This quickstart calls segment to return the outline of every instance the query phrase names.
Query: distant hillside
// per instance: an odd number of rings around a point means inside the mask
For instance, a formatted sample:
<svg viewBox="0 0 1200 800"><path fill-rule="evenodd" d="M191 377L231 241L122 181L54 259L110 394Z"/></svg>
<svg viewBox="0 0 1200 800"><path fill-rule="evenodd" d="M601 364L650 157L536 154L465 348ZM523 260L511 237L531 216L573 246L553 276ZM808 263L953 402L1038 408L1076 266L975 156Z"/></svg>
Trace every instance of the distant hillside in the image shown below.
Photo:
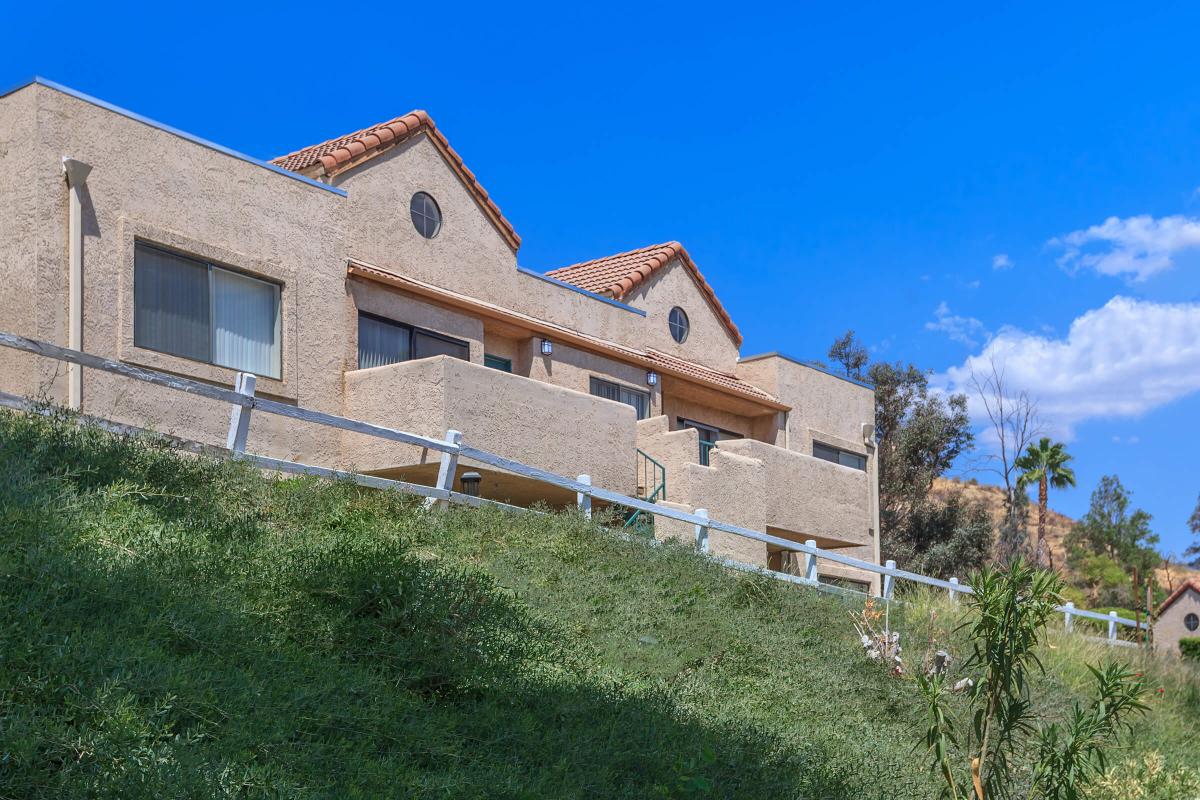
<svg viewBox="0 0 1200 800"><path fill-rule="evenodd" d="M934 486L934 495L943 497L952 492L962 492L968 500L982 503L987 509L994 524L998 525L1003 518L1004 510L1004 488L994 485L968 482L955 479L938 479ZM1054 567L1067 572L1065 538L1077 521L1050 508L1048 513L1046 534ZM1163 568L1156 572L1157 581L1163 588L1172 589L1188 578L1200 578L1200 571L1173 565L1169 575ZM1036 504L1032 504L1029 522L1030 528L1029 533L1031 542L1036 535L1037 515Z"/></svg>

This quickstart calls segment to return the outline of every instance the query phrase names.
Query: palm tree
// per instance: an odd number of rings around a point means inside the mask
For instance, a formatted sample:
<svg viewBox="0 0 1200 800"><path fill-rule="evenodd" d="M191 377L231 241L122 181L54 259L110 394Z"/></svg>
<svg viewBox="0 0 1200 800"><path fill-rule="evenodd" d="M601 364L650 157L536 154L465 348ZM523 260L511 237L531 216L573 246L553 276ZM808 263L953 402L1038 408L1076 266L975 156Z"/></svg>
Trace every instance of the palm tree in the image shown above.
<svg viewBox="0 0 1200 800"><path fill-rule="evenodd" d="M1013 463L1019 471L1018 486L1023 489L1036 482L1039 488L1038 497L1038 523L1035 556L1037 565L1045 565L1045 525L1048 506L1048 490L1051 485L1057 490L1076 486L1075 472L1066 464L1074 458L1067 453L1063 442L1053 443L1048 437L1044 437L1036 444L1031 444L1023 455Z"/></svg>

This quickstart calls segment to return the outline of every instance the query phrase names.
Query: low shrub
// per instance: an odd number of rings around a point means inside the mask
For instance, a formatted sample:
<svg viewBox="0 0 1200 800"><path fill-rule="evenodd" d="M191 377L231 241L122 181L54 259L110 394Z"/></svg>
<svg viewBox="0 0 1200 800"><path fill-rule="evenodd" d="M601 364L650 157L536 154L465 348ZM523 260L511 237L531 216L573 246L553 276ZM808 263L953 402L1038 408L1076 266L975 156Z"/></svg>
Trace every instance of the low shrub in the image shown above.
<svg viewBox="0 0 1200 800"><path fill-rule="evenodd" d="M1200 637L1185 637L1180 640L1179 645L1180 651L1183 657L1188 660L1200 662Z"/></svg>

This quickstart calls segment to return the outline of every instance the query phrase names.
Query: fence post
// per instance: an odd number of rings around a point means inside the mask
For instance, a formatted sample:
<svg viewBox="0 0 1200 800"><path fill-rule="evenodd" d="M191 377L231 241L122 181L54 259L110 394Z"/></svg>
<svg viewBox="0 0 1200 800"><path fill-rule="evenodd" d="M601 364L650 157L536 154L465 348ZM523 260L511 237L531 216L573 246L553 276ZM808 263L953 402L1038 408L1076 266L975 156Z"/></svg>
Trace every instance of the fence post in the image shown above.
<svg viewBox="0 0 1200 800"><path fill-rule="evenodd" d="M457 449L450 452L442 452L436 487L448 491L452 491L457 468L459 454ZM427 509L436 507L441 510L448 508L449 502L448 498L426 498L425 505ZM456 430L450 429L446 433L445 440L447 444L460 445L462 440L462 433Z"/></svg>
<svg viewBox="0 0 1200 800"><path fill-rule="evenodd" d="M1070 601L1065 604L1064 611L1065 629L1068 633L1073 632L1073 614L1075 607L1075 603Z"/></svg>
<svg viewBox="0 0 1200 800"><path fill-rule="evenodd" d="M245 452L252 407L239 405L232 405L226 448L238 454ZM244 396L255 397L256 377L253 373L239 372L234 382L234 391Z"/></svg>
<svg viewBox="0 0 1200 800"><path fill-rule="evenodd" d="M1116 620L1118 615L1117 611L1110 611L1109 614L1110 619L1108 625L1108 639L1111 641L1117 641L1117 624Z"/></svg>
<svg viewBox="0 0 1200 800"><path fill-rule="evenodd" d="M583 492L577 492L577 507L581 511L585 518L590 520L592 516L592 499L590 495ZM589 475L584 474L577 476L577 481L591 487L591 479Z"/></svg>
<svg viewBox="0 0 1200 800"><path fill-rule="evenodd" d="M957 602L959 592L954 588L949 588L949 597L952 602ZM956 588L959 584L959 579L956 577L951 577L948 581Z"/></svg>
<svg viewBox="0 0 1200 800"><path fill-rule="evenodd" d="M709 530L706 524L697 523L695 526L695 543L700 552L705 553L709 553ZM704 521L708 521L708 511L702 507L695 510L694 515L703 519Z"/></svg>
<svg viewBox="0 0 1200 800"><path fill-rule="evenodd" d="M883 579L882 598L890 602L893 598L895 581L893 576L889 575L884 575ZM886 560L885 567L889 569L896 569L896 562L893 560Z"/></svg>
<svg viewBox="0 0 1200 800"><path fill-rule="evenodd" d="M818 582L817 561L816 555L812 553L805 553L805 579L815 584ZM808 539L805 543L808 547L816 548L816 540Z"/></svg>

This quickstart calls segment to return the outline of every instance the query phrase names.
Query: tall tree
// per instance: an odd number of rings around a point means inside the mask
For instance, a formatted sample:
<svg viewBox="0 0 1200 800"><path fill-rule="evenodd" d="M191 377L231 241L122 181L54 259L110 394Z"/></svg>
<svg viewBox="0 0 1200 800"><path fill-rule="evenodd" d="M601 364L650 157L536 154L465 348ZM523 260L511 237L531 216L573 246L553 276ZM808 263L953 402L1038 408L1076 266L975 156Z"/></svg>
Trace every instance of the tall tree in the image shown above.
<svg viewBox="0 0 1200 800"><path fill-rule="evenodd" d="M1043 436L1036 445L1029 445L1026 451L1013 462L1019 474L1018 487L1023 490L1033 483L1038 484L1038 521L1035 548L1036 563L1043 567L1046 562L1045 526L1048 507L1048 491L1050 487L1060 490L1077 485L1074 473L1067 463L1072 460L1063 443L1052 443L1050 438Z"/></svg>
<svg viewBox="0 0 1200 800"><path fill-rule="evenodd" d="M981 517L965 504L958 504L951 510L940 514L930 507L933 481L946 472L960 455L972 448L973 440L965 395L942 396L929 388L928 374L912 364L877 362L868 366L869 355L850 330L832 345L828 356L849 376L864 379L874 386L876 435L879 472L880 541L883 554L906 565L924 564L939 573L962 574L978 565Z"/></svg>
<svg viewBox="0 0 1200 800"><path fill-rule="evenodd" d="M869 361L869 352L857 339L854 330L847 330L843 335L834 341L828 352L828 358L840 366L844 374L857 380L862 380Z"/></svg>
<svg viewBox="0 0 1200 800"><path fill-rule="evenodd" d="M1116 475L1103 477L1092 495L1089 511L1070 533L1067 540L1069 557L1074 571L1081 579L1094 603L1139 609L1146 601L1143 586L1152 581L1155 568L1165 563L1155 547L1159 540L1150 528L1151 516L1140 508L1130 511L1131 497Z"/></svg>
<svg viewBox="0 0 1200 800"><path fill-rule="evenodd" d="M1007 378L1004 364L991 358L986 369L972 372L970 383L989 420L996 445L995 452L990 456L991 468L1001 479L1005 489L1005 521L1003 527L1015 538L1022 524L1022 504L1018 503L1016 481L1019 474L1015 464L1016 460L1037 437L1042 429L1035 400L1025 391L1012 386Z"/></svg>

